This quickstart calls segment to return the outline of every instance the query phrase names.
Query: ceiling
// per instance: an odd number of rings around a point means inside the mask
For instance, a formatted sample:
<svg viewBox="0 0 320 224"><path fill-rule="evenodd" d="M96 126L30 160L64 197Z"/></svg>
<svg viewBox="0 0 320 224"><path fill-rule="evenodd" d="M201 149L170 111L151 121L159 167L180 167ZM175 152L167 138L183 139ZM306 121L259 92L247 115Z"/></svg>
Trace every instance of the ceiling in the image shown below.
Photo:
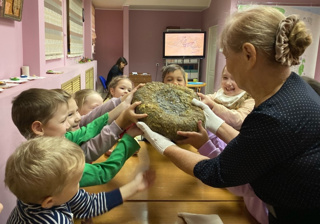
<svg viewBox="0 0 320 224"><path fill-rule="evenodd" d="M165 10L176 11L174 10L181 11L202 11L206 9L210 6L211 0L91 0L96 9L117 10L122 10L123 6L128 6L130 10L157 10L161 11Z"/></svg>

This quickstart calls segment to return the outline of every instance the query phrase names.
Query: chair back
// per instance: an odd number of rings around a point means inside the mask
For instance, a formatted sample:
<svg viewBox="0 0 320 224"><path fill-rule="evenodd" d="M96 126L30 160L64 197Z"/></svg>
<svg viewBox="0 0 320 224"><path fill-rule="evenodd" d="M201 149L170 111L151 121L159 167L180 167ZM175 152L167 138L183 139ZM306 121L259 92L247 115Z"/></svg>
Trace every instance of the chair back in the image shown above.
<svg viewBox="0 0 320 224"><path fill-rule="evenodd" d="M104 77L103 76L99 76L99 78L104 89L105 90L107 90L106 81Z"/></svg>

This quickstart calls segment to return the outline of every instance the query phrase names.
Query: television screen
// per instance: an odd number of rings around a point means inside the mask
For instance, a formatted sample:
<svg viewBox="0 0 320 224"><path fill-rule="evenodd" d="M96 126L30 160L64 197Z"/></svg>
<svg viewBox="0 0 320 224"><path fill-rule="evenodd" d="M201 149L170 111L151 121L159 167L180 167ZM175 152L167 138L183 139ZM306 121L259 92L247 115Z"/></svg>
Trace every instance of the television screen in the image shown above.
<svg viewBox="0 0 320 224"><path fill-rule="evenodd" d="M187 32L163 32L163 58L205 58L205 49L206 33L199 31Z"/></svg>

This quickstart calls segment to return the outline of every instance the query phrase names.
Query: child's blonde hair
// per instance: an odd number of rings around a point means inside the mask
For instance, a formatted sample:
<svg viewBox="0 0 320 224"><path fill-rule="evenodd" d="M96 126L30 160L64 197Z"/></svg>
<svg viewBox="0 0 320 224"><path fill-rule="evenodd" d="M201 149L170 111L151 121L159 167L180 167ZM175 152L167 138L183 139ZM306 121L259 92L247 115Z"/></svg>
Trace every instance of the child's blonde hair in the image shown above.
<svg viewBox="0 0 320 224"><path fill-rule="evenodd" d="M26 203L40 204L45 198L59 194L69 182L73 175L76 175L80 168L84 166L84 154L79 146L65 138L61 137L37 137L21 144L9 158L6 163L5 178L5 184L17 198Z"/></svg>
<svg viewBox="0 0 320 224"><path fill-rule="evenodd" d="M163 66L161 72L162 70L162 82L164 82L165 78L168 73L175 72L176 70L180 70L183 76L183 78L185 82L186 83L187 83L186 78L185 72L183 68L180 65L176 64L169 64L171 65Z"/></svg>
<svg viewBox="0 0 320 224"><path fill-rule="evenodd" d="M110 90L111 88L115 89L121 80L125 80L125 79L129 80L132 84L132 88L134 88L134 84L128 77L124 76L117 76L113 78L110 82L108 86L108 92L104 100L105 101L106 99L111 98L113 97Z"/></svg>
<svg viewBox="0 0 320 224"><path fill-rule="evenodd" d="M14 98L12 102L12 112L11 110L12 119L14 123L22 135L27 139L32 138L36 136L31 127L32 123L39 120L42 124L46 124L53 116L56 111L60 105L64 104L68 104L67 100L63 96L57 92L51 90L45 89L32 88L24 91Z"/></svg>
<svg viewBox="0 0 320 224"><path fill-rule="evenodd" d="M76 92L75 92L73 96L75 100L79 110L80 111L83 106L87 101L87 97L91 95L95 95L94 94L101 96L100 95L97 91L90 89L84 89L80 90Z"/></svg>

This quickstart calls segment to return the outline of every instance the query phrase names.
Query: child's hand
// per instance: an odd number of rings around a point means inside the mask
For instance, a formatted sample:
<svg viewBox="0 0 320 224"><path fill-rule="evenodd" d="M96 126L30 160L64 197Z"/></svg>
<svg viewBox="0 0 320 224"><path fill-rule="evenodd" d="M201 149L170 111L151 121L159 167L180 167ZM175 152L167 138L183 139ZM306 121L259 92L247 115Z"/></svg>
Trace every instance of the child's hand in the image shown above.
<svg viewBox="0 0 320 224"><path fill-rule="evenodd" d="M154 183L155 177L155 171L151 170L149 170L142 172L138 173L134 179L130 182L127 184L119 188L123 201L124 201L131 197L132 196L136 193L140 191L142 191L148 188Z"/></svg>
<svg viewBox="0 0 320 224"><path fill-rule="evenodd" d="M134 124L133 125L132 124L126 132L126 133L132 137L135 137L139 135L141 135L144 133Z"/></svg>
<svg viewBox="0 0 320 224"><path fill-rule="evenodd" d="M131 125L133 123L135 123L139 121L137 120L144 118L148 116L147 114L136 114L135 111L136 106L140 105L142 103L137 101L138 102L133 103L130 107L123 111L116 120L116 122L120 128L125 129Z"/></svg>
<svg viewBox="0 0 320 224"><path fill-rule="evenodd" d="M125 95L121 97L121 102L125 102L131 104L131 103L133 96L133 95L136 91L138 89L145 85L144 83L140 83L138 86L133 89L130 93L126 94Z"/></svg>
<svg viewBox="0 0 320 224"><path fill-rule="evenodd" d="M146 171L138 173L135 178L134 181L136 181L137 185L137 192L139 192L145 190L151 186L154 183L156 175L154 170L146 170Z"/></svg>
<svg viewBox="0 0 320 224"><path fill-rule="evenodd" d="M178 131L177 134L183 136L187 138L185 139L176 141L177 144L190 144L197 149L198 149L209 140L208 134L206 130L204 129L202 125L202 120L198 121L198 126L199 132L194 132Z"/></svg>
<svg viewBox="0 0 320 224"><path fill-rule="evenodd" d="M213 110L214 102L215 101L213 101L209 98L210 97L201 93L197 93L201 100L201 102L202 102L209 106L211 110L212 108Z"/></svg>

